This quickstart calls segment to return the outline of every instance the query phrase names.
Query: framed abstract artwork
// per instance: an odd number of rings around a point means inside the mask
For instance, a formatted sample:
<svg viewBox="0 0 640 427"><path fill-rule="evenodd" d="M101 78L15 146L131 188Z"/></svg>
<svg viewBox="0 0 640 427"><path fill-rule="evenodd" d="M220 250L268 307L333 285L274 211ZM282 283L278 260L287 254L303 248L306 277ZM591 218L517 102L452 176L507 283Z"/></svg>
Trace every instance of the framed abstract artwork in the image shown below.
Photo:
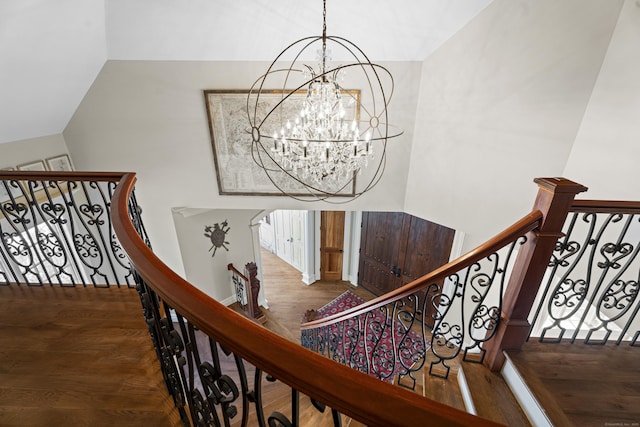
<svg viewBox="0 0 640 427"><path fill-rule="evenodd" d="M46 159L46 163L49 171L73 171L73 167L70 159L67 154L64 154Z"/></svg>
<svg viewBox="0 0 640 427"><path fill-rule="evenodd" d="M280 196L285 195L277 189L265 172L254 160L252 150L252 139L247 110L248 90L204 90L205 101L219 193L223 195L267 195ZM260 101L257 106L256 117L263 117L282 99L283 93L280 89L260 92ZM303 186L282 172L270 175L277 181L278 187L284 189L288 194L303 196L310 194ZM288 116L295 117L302 106L306 91L299 91L289 96L292 101ZM353 117L359 117L358 111L360 91L350 89L349 93L355 101L347 105L348 114ZM340 195L351 196L355 191L355 178L352 184L341 191Z"/></svg>
<svg viewBox="0 0 640 427"><path fill-rule="evenodd" d="M39 160L35 161L23 164L17 166L17 169L23 171L45 171L47 170L45 164L43 160Z"/></svg>

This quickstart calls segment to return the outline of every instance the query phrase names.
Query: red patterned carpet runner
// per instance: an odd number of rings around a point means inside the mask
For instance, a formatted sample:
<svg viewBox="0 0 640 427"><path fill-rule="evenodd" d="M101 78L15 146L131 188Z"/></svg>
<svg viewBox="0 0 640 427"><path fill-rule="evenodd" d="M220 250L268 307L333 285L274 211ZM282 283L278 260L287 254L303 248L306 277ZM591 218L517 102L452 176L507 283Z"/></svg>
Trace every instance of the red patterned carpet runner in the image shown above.
<svg viewBox="0 0 640 427"><path fill-rule="evenodd" d="M415 363L423 358L425 353L425 342L419 334L409 329L411 324L396 318L393 324L395 334L391 334L391 319L386 316L386 312L383 307L329 327L328 340L329 356L335 360L388 382L393 382L396 376L406 374ZM342 312L364 303L363 299L349 291L346 292L316 311L317 318L324 318L334 314ZM364 325L365 334L361 333ZM397 350L394 352L394 341Z"/></svg>

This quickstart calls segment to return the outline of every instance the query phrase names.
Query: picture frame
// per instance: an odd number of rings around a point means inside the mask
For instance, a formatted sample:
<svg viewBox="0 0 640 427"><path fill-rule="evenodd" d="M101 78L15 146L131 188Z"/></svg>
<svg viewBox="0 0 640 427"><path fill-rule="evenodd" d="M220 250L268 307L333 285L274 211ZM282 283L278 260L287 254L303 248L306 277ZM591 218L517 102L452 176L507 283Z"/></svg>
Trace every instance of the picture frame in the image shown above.
<svg viewBox="0 0 640 427"><path fill-rule="evenodd" d="M23 164L17 166L17 169L23 171L46 171L47 169L43 160L38 160Z"/></svg>
<svg viewBox="0 0 640 427"><path fill-rule="evenodd" d="M74 169L70 159L67 154L63 154L45 159L48 170L53 171L73 171Z"/></svg>
<svg viewBox="0 0 640 427"><path fill-rule="evenodd" d="M278 189L260 166L254 160L252 154L252 139L247 109L247 100L250 90L219 90L205 89L204 95L219 194L224 195L306 196L310 195L308 189L288 176L283 172L271 174L271 178L275 179L278 185L287 195ZM261 90L258 115L264 117L282 98L283 90ZM347 90L350 97L355 100L348 108L348 115L359 119L360 90ZM302 106L306 91L301 90L293 93L290 98L293 102L291 114L294 118L297 113L296 105ZM355 193L355 175L352 184L339 192L338 196L352 197Z"/></svg>
<svg viewBox="0 0 640 427"><path fill-rule="evenodd" d="M0 182L0 204L1 204L10 200L12 195L14 199L19 199L23 197L23 188L19 181L8 180ZM0 168L1 171L12 171L17 170L13 167L7 167L3 168ZM0 219L5 218L0 209Z"/></svg>

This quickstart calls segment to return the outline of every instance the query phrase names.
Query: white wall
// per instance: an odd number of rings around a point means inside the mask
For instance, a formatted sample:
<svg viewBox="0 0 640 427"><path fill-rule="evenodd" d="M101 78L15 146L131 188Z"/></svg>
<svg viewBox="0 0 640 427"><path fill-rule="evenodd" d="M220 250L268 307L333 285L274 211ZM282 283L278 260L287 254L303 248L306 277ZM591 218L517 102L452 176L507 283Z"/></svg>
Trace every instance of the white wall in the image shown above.
<svg viewBox="0 0 640 427"><path fill-rule="evenodd" d="M249 262L257 262L254 256L254 249L259 246L259 242L254 240L250 223L261 210L219 209L174 209L173 216L186 280L200 289L216 300L228 302L235 296L231 282L231 275L226 266L231 263L244 274L244 266ZM210 239L204 236L205 232L205 226L212 226L227 221L229 227L226 238L228 251L223 247L217 249L214 256Z"/></svg>
<svg viewBox="0 0 640 427"><path fill-rule="evenodd" d="M635 0L627 0L624 5L603 64L566 166L564 171L565 175L587 186L589 190L582 198L596 199L600 198L630 200L640 200L640 168L637 163L640 158L640 7Z"/></svg>
<svg viewBox="0 0 640 427"><path fill-rule="evenodd" d="M285 197L219 196L202 89L248 89L258 75L266 70L268 63L240 62L198 62L108 61L66 128L64 136L77 168L81 170L101 170L134 171L138 173L137 197L144 210L144 219L155 251L162 260L179 274L183 272L170 208L180 206L212 208L318 209L324 206L336 207L325 203L301 203ZM368 205L370 209L401 210L404 203L403 190L408 172L407 159L410 151L420 72L420 63L386 63L397 81L391 107L391 119L405 130L405 134L390 144L386 173L376 188L353 203L342 205L346 210Z"/></svg>
<svg viewBox="0 0 640 427"><path fill-rule="evenodd" d="M635 0L626 0L623 7L589 103L564 172L568 176L589 187L589 191L581 197L590 199L640 200L640 168L638 164L640 157L640 7ZM630 332L640 329L640 316L637 316Z"/></svg>
<svg viewBox="0 0 640 427"><path fill-rule="evenodd" d="M47 136L0 144L0 169L9 167L16 168L19 164L29 163L38 160L42 160L62 154L68 154L66 143L62 134Z"/></svg>
<svg viewBox="0 0 640 427"><path fill-rule="evenodd" d="M530 210L537 188L532 182L534 177L557 176L562 174L595 82L623 1L576 0L556 1L494 0L479 15L424 62L406 198L404 211L465 232L464 253L505 228ZM592 178L582 183L590 185ZM598 136L599 143L607 143Z"/></svg>

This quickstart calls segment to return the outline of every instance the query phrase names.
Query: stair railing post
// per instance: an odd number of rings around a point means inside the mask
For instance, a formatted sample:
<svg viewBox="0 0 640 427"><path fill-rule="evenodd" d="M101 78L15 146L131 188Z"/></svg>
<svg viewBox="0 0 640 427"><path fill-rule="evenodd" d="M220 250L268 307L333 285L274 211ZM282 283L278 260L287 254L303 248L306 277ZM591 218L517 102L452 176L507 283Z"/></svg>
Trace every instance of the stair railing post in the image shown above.
<svg viewBox="0 0 640 427"><path fill-rule="evenodd" d="M564 178L537 178L533 181L538 184L539 188L533 209L538 210L543 214L540 227L527 234L527 241L519 250L503 299L501 319L495 337L485 344L486 355L483 363L493 371L501 369L505 360L503 350L520 350L527 339L531 327L528 317L557 242L558 238L562 236L562 229L576 194L586 191L586 187Z"/></svg>
<svg viewBox="0 0 640 427"><path fill-rule="evenodd" d="M264 315L259 306L258 300L258 296L260 288L260 281L257 277L257 264L254 262L250 262L245 265L245 272L247 273L249 281L248 285L249 289L247 290L248 302L249 317L253 319L261 321L265 320Z"/></svg>

